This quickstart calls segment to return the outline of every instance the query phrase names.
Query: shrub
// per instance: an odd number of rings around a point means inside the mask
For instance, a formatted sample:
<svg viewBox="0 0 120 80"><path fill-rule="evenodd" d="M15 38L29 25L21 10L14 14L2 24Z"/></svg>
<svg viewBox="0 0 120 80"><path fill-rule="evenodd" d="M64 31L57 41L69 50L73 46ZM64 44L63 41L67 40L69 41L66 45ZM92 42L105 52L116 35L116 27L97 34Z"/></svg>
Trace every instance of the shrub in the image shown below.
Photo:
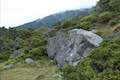
<svg viewBox="0 0 120 80"><path fill-rule="evenodd" d="M103 71L109 68L112 69L117 70L117 69L113 67L120 67L120 65L117 65L116 63L120 63L119 61L120 57L120 50L119 52L120 48L120 44L119 46L120 42L120 39L116 38L115 39L109 40L104 41L99 48L95 49L92 53L92 55L90 56L92 60L92 62L94 66L94 67L92 65L93 69L95 67L98 71L100 70L98 69L103 69L101 70L100 71ZM114 65L115 63L116 65Z"/></svg>
<svg viewBox="0 0 120 80"><path fill-rule="evenodd" d="M97 16L93 15L88 15L90 16L86 16L82 18L81 18L80 22L85 22L83 21L87 22L85 21L89 22L87 21L94 23L92 22L97 22Z"/></svg>
<svg viewBox="0 0 120 80"><path fill-rule="evenodd" d="M76 25L76 22L75 22L71 20L67 20L63 22L61 26L62 26L62 28L66 29L72 27Z"/></svg>
<svg viewBox="0 0 120 80"><path fill-rule="evenodd" d="M120 74L119 76L120 72L118 71L113 71L109 69L103 72L104 73L99 74L97 79L100 80L119 80L120 76Z"/></svg>
<svg viewBox="0 0 120 80"><path fill-rule="evenodd" d="M111 7L112 10L116 12L120 12L120 0L110 0L110 3L109 3Z"/></svg>
<svg viewBox="0 0 120 80"><path fill-rule="evenodd" d="M112 17L112 13L110 12L104 12L100 14L99 17L99 22L101 23L105 23L109 22L109 21Z"/></svg>
<svg viewBox="0 0 120 80"><path fill-rule="evenodd" d="M9 59L10 53L8 52L3 52L5 53L0 53L0 60L3 61L7 61Z"/></svg>
<svg viewBox="0 0 120 80"><path fill-rule="evenodd" d="M70 77L70 73L73 72L74 68L73 66L69 65L65 64L67 65L64 65L63 69L62 67L62 70L64 74L64 76L63 74L64 78L66 78ZM72 76L72 75L71 74L71 76Z"/></svg>
<svg viewBox="0 0 120 80"><path fill-rule="evenodd" d="M99 0L99 1L96 6L96 11L99 12L110 11L110 7L111 8L109 4L110 0Z"/></svg>
<svg viewBox="0 0 120 80"><path fill-rule="evenodd" d="M118 22L118 20L117 19L113 19L109 21L109 25L111 25L112 26L117 24Z"/></svg>
<svg viewBox="0 0 120 80"><path fill-rule="evenodd" d="M80 28L87 30L90 30L93 26L91 22L80 22Z"/></svg>
<svg viewBox="0 0 120 80"><path fill-rule="evenodd" d="M47 44L47 40L45 38L33 37L31 40L31 46L34 48L40 46L46 45Z"/></svg>
<svg viewBox="0 0 120 80"><path fill-rule="evenodd" d="M42 57L47 55L46 50L46 48L44 47L36 47L38 48L33 48L33 49L29 51L29 55L30 53L34 59L40 59Z"/></svg>

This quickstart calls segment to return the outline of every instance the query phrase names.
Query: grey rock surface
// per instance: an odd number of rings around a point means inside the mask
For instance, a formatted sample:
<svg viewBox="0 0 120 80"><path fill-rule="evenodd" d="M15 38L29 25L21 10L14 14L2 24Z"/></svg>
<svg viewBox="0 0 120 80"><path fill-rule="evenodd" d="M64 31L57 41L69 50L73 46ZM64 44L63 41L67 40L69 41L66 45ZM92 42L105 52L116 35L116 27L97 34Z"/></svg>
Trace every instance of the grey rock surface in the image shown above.
<svg viewBox="0 0 120 80"><path fill-rule="evenodd" d="M48 46L47 50L48 56L56 61L59 67L62 67L64 64L77 65L77 64L80 60L81 59L86 56L89 55L90 51L96 47L98 47L100 43L101 43L103 39L99 36L95 34L90 31L88 31L81 29L75 29L71 30L67 32L59 32L56 34L57 35L48 39Z"/></svg>
<svg viewBox="0 0 120 80"><path fill-rule="evenodd" d="M4 68L5 69L10 69L14 67L14 65L12 64L7 64L9 65L5 65Z"/></svg>
<svg viewBox="0 0 120 80"><path fill-rule="evenodd" d="M25 61L26 64L31 64L35 61L31 58L26 58Z"/></svg>

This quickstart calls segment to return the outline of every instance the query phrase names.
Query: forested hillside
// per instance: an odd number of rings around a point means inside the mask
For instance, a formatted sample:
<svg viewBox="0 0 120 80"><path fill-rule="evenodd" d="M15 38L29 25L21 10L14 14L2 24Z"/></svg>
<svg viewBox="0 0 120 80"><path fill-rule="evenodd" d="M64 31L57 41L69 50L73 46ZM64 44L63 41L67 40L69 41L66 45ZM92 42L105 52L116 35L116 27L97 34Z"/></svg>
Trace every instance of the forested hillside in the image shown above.
<svg viewBox="0 0 120 80"><path fill-rule="evenodd" d="M58 70L59 71L63 73L60 75L64 78L60 78L60 80L120 80L120 0L100 0L95 7L94 7L92 12L88 15L82 15L66 19L62 21L60 21L53 25L52 28L44 27L37 28L40 26L35 26L37 29L30 29L27 27L33 27L33 25L31 26L24 26L28 28L29 29L25 29L11 28L7 29L3 27L0 28L0 61L1 63L10 64L15 64L18 62L22 61L27 58L31 58L35 60L36 61L41 60L43 61L42 67L43 66L47 67L48 71L51 69L53 70L53 64L56 64L56 62L50 63L52 62L47 61L45 62L49 62L49 66L45 63L44 62L46 59L49 60L47 57L48 57L47 52L47 44L48 38L55 36L56 33L63 30L67 32L68 31L74 29L82 29L90 31L92 31L97 34L103 38L103 42L100 45L100 46L91 51L90 55L87 55L89 56L83 58L78 64L79 65L74 66L66 64L66 65ZM48 75L49 72L48 72L43 75L38 77L33 80L45 80L45 79L44 75ZM0 68L0 71L4 72L4 70ZM53 71L53 72L57 72L58 71ZM38 68L41 69L41 67ZM50 80L47 78L46 78L46 79ZM52 80L54 79L49 79Z"/></svg>
<svg viewBox="0 0 120 80"><path fill-rule="evenodd" d="M29 28L39 28L44 26L51 27L56 23L59 22L63 21L65 19L77 16L82 15L88 15L90 13L90 9L83 9L79 10L72 10L59 13L53 14L43 18L44 19L38 19L34 21L27 23L26 23L22 25L16 27L19 28L24 28L22 29Z"/></svg>

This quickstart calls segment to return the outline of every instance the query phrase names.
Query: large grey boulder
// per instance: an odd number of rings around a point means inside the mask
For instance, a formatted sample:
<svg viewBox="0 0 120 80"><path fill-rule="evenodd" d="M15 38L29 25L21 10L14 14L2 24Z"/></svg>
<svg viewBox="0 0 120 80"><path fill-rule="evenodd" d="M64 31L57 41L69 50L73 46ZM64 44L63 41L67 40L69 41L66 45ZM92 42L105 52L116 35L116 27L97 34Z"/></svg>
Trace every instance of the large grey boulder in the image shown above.
<svg viewBox="0 0 120 80"><path fill-rule="evenodd" d="M71 30L67 32L59 32L56 34L57 35L48 39L48 45L47 52L49 57L55 60L56 60L57 63L59 67L61 67L65 64L67 64L76 65L80 60L81 59L86 56L89 55L90 51L96 47L98 47L100 43L101 43L103 39L99 36L95 34L90 31L88 31L81 29L75 29Z"/></svg>

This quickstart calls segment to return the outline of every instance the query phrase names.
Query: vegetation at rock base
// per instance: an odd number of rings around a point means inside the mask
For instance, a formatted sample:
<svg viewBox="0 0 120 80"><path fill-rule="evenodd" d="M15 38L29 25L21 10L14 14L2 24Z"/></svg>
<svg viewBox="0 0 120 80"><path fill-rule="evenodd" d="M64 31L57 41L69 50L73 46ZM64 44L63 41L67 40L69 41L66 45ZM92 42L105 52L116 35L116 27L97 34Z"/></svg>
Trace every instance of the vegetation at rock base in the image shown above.
<svg viewBox="0 0 120 80"><path fill-rule="evenodd" d="M114 38L110 40L108 40L102 41L104 42L100 45L101 46L92 51L92 53L87 57L82 60L76 67L68 66L64 68L63 69L65 80L119 80L120 78L120 51L120 39L118 38Z"/></svg>

